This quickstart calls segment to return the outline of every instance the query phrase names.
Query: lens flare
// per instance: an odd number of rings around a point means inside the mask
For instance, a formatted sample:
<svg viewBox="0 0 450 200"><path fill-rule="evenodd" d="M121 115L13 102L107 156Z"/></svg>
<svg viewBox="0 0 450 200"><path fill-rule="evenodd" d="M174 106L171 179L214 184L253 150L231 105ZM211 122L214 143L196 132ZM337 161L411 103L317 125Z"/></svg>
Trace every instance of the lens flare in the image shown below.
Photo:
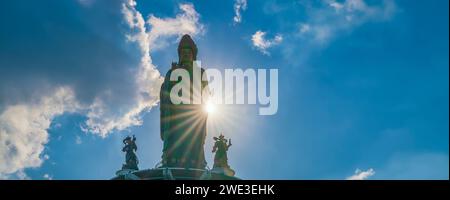
<svg viewBox="0 0 450 200"><path fill-rule="evenodd" d="M207 102L204 107L204 111L209 114L210 114L214 113L216 109L215 105L211 102Z"/></svg>

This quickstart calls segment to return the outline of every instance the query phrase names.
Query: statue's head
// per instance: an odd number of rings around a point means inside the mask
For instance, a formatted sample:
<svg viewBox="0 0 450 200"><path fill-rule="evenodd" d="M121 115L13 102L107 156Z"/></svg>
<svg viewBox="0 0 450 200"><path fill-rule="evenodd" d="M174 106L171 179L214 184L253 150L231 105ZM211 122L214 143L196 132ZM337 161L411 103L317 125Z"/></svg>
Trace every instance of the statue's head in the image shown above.
<svg viewBox="0 0 450 200"><path fill-rule="evenodd" d="M189 35L185 34L186 35L183 35L179 44L178 49L179 63L192 63L195 59L196 61L197 51L197 46Z"/></svg>
<svg viewBox="0 0 450 200"><path fill-rule="evenodd" d="M220 137L214 137L212 138L216 141L223 140L225 139L223 134L222 133L218 136Z"/></svg>
<svg viewBox="0 0 450 200"><path fill-rule="evenodd" d="M129 136L127 136L123 141L124 144L130 144L132 141L131 137Z"/></svg>

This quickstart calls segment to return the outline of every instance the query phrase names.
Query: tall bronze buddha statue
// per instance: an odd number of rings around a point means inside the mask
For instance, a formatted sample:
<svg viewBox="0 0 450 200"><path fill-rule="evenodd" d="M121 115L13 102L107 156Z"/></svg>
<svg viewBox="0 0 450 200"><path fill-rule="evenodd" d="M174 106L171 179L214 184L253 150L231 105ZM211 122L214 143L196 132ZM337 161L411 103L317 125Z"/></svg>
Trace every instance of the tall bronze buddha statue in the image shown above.
<svg viewBox="0 0 450 200"><path fill-rule="evenodd" d="M160 115L161 138L164 143L163 147L162 164L163 167L171 167L194 168L204 169L206 166L204 151L204 146L207 129L206 131L207 113L203 112L202 104L194 104L193 97L201 93L208 83L207 81L201 81L201 91L193 85L193 75L195 70L200 70L202 77L206 70L200 68L193 64L197 57L198 50L196 45L189 35L184 35L181 39L178 48L178 53L179 59L178 63L172 63L171 69L167 73L161 87L160 98ZM180 81L171 81L170 77L173 71L180 68L187 70L189 73L191 83L189 88L191 101L188 103L175 104L171 101L170 93L173 86Z"/></svg>

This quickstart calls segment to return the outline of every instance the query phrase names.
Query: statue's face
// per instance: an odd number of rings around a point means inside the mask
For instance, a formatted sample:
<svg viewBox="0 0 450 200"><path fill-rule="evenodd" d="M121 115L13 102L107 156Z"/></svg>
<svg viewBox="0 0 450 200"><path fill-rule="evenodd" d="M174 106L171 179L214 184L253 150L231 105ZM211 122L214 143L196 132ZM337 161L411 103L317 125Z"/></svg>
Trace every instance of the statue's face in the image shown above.
<svg viewBox="0 0 450 200"><path fill-rule="evenodd" d="M189 47L184 47L181 49L180 60L183 63L192 63L193 61L194 56L193 53L192 49Z"/></svg>

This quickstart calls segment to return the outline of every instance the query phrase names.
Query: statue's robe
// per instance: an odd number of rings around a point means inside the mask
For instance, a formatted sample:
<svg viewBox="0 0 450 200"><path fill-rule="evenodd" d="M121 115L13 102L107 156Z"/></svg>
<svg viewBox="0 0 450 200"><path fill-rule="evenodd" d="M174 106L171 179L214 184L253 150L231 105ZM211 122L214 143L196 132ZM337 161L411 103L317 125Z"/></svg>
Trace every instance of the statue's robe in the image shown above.
<svg viewBox="0 0 450 200"><path fill-rule="evenodd" d="M177 82L175 81L170 81L170 76L173 70L181 66L173 64L171 69L167 73L161 87L160 100L161 138L164 142L162 160L162 165L165 167L185 167L205 169L206 163L204 152L204 146L206 135L206 131L207 113L204 112L202 104L192 104L194 89L192 82L193 78L192 68L189 70L190 74L191 86L190 90L191 94L191 104L182 104L176 105L171 102L170 97L170 92L172 88ZM202 90L206 87L208 82L202 80L201 85ZM205 69L201 69L201 75L202 77Z"/></svg>
<svg viewBox="0 0 450 200"><path fill-rule="evenodd" d="M131 144L129 144L125 146L122 150L124 152L126 152L126 161L125 165L122 166L122 169L128 169L139 170L138 165L138 159L135 153L136 150L137 152L137 147L135 143L134 142Z"/></svg>
<svg viewBox="0 0 450 200"><path fill-rule="evenodd" d="M228 160L227 153L229 147L225 141L223 140L218 140L220 141L216 141L213 148L215 151L214 163L213 168L221 167L224 168L230 168L228 164Z"/></svg>

